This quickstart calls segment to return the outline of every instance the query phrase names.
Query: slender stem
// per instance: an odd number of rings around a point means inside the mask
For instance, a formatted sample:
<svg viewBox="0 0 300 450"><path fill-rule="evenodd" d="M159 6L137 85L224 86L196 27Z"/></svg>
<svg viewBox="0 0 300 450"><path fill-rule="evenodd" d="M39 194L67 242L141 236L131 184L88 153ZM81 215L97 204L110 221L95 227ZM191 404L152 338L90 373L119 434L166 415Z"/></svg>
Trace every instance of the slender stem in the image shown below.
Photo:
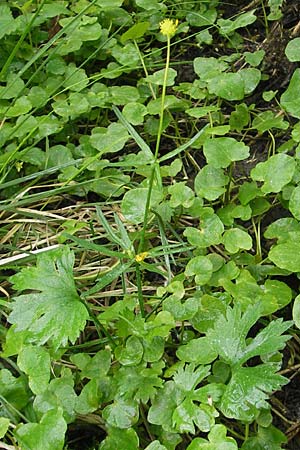
<svg viewBox="0 0 300 450"><path fill-rule="evenodd" d="M250 424L246 423L245 428L245 436L244 440L247 441L249 437L249 425Z"/></svg>
<svg viewBox="0 0 300 450"><path fill-rule="evenodd" d="M146 228L147 226L150 207L151 196L154 182L155 173L158 168L157 162L160 145L163 128L163 123L165 102L167 82L168 72L170 61L170 36L167 36L167 51L165 69L163 84L162 89L160 114L158 131L154 155L154 160L151 172L149 183L144 216L141 238L138 249L138 254L144 251L145 238Z"/></svg>
<svg viewBox="0 0 300 450"><path fill-rule="evenodd" d="M141 314L142 317L145 317L145 311L143 295L142 290L142 284L140 268L138 261L135 265L136 269L136 278L138 293L138 298Z"/></svg>

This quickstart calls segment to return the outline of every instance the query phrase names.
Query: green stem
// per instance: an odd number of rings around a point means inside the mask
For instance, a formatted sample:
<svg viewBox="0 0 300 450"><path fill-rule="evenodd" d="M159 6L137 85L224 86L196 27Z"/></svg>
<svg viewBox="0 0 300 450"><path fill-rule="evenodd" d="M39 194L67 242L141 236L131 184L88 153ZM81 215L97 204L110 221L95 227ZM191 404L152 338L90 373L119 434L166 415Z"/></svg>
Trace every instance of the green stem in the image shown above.
<svg viewBox="0 0 300 450"><path fill-rule="evenodd" d="M151 196L154 182L155 173L158 168L157 162L160 145L163 128L164 109L165 103L166 92L168 72L170 61L170 36L167 36L167 51L165 69L163 84L162 88L161 103L160 115L158 131L155 149L154 156L154 161L151 172L146 202L145 209L141 238L138 249L138 254L144 251L145 240L146 228L147 226L150 207Z"/></svg>
<svg viewBox="0 0 300 450"><path fill-rule="evenodd" d="M135 265L136 269L136 278L138 294L138 298L141 314L141 315L144 319L145 315L145 309L143 296L142 289L142 284L140 268L138 261Z"/></svg>

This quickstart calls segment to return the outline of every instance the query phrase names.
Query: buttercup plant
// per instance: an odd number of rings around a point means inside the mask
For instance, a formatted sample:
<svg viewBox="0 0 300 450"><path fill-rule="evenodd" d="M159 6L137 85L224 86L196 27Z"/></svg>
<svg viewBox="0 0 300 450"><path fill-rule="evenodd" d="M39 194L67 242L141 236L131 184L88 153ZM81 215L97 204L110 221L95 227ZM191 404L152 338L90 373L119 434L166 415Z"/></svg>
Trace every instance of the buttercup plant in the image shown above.
<svg viewBox="0 0 300 450"><path fill-rule="evenodd" d="M153 0L122 0L38 1L8 0L0 3L0 174L0 248L1 359L0 364L0 447L11 450L256 450L298 449L299 409L294 403L299 361L300 298L298 284L300 269L300 140L299 55L298 0L280 1L243 2L202 1L176 2Z"/></svg>

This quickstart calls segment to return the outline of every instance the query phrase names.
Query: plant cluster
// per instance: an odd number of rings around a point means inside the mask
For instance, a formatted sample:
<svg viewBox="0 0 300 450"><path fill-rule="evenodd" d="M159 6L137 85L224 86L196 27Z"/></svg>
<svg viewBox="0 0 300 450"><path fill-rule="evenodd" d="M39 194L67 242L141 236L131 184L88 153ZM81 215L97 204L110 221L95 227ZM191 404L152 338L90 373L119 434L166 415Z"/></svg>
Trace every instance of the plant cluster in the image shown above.
<svg viewBox="0 0 300 450"><path fill-rule="evenodd" d="M229 5L224 1L96 0L8 0L0 3L0 192L1 291L0 447L6 449L37 450L115 450L239 450L282 449L287 441L285 433L274 425L270 396L290 381L281 372L293 373L298 354L283 362L283 354L292 335L297 336L300 325L300 296L297 291L300 268L300 68L300 47L299 26L292 22L287 30L282 27L287 6L283 0L265 0ZM281 60L285 68L274 85L268 45L279 26L281 30ZM259 31L264 38L257 42L251 36ZM81 430L90 434L81 440Z"/></svg>

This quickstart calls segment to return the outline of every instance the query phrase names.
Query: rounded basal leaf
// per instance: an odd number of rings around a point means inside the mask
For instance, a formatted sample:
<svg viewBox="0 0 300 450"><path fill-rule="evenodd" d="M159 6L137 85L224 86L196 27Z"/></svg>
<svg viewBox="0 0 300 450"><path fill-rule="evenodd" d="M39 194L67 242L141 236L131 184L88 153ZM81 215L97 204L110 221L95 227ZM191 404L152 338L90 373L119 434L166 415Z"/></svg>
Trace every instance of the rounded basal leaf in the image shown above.
<svg viewBox="0 0 300 450"><path fill-rule="evenodd" d="M289 203L289 209L293 215L296 219L300 220L300 186L297 186L293 191L290 198Z"/></svg>
<svg viewBox="0 0 300 450"><path fill-rule="evenodd" d="M129 191L124 195L121 206L122 212L126 220L133 223L137 224L143 222L145 213L145 209L148 195L148 188L136 188ZM160 203L163 197L162 192L154 188L151 193L150 208L154 207Z"/></svg>
<svg viewBox="0 0 300 450"><path fill-rule="evenodd" d="M62 450L64 446L65 434L68 426L63 418L63 412L61 408L48 410L43 416L40 423L27 423L16 428L15 435L22 449L27 450Z"/></svg>
<svg viewBox="0 0 300 450"><path fill-rule="evenodd" d="M237 253L240 249L249 250L251 249L252 245L252 239L247 232L244 231L238 228L233 228L229 230L228 230L224 233L223 240L224 245L227 251L232 254Z"/></svg>
<svg viewBox="0 0 300 450"><path fill-rule="evenodd" d="M120 351L116 352L116 357L120 362L123 365L128 366L135 365L139 364L143 356L143 346L140 340L137 336L131 336L127 339L126 344L124 349L123 347Z"/></svg>
<svg viewBox="0 0 300 450"><path fill-rule="evenodd" d="M268 257L275 265L283 269L294 272L300 272L300 242L287 241L287 242L282 243L275 246L270 250Z"/></svg>
<svg viewBox="0 0 300 450"><path fill-rule="evenodd" d="M139 92L137 88L133 86L128 86L125 85L121 86L114 86L110 88L110 92L112 103L115 105L125 105L130 102L137 101L140 97Z"/></svg>
<svg viewBox="0 0 300 450"><path fill-rule="evenodd" d="M198 285L202 285L206 284L209 280L213 271L213 265L209 258L206 256L201 256L201 255L193 258L189 261L186 267L185 271L185 275L187 276L191 276L196 275L195 280Z"/></svg>
<svg viewBox="0 0 300 450"><path fill-rule="evenodd" d="M176 70L169 68L166 77L166 69L163 69L156 72L151 75L150 75L145 79L148 83L152 83L156 85L163 85L165 81L165 77L166 79L166 86L173 86L176 78L177 74Z"/></svg>
<svg viewBox="0 0 300 450"><path fill-rule="evenodd" d="M264 237L268 239L278 239L281 241L285 241L290 239L290 233L296 232L300 233L300 223L295 219L290 217L286 217L277 220L269 225L267 229L264 234Z"/></svg>
<svg viewBox="0 0 300 450"><path fill-rule="evenodd" d="M288 88L286 90L282 95L280 100L281 104L286 111L292 116L300 119L300 96L298 95L298 91L300 83L300 70L298 67L294 72L289 84Z"/></svg>
<svg viewBox="0 0 300 450"><path fill-rule="evenodd" d="M143 104L135 102L129 102L124 106L123 111L122 110L124 116L131 124L136 125L142 124L144 120L144 117L147 113L147 109Z"/></svg>
<svg viewBox="0 0 300 450"><path fill-rule="evenodd" d="M256 166L251 172L251 176L253 180L261 181L265 182L261 188L261 191L266 194L272 192L276 193L281 191L283 187L291 181L295 171L296 165L294 158L285 154L277 154L270 157L267 161L259 163Z"/></svg>
<svg viewBox="0 0 300 450"><path fill-rule="evenodd" d="M90 141L93 147L102 152L107 153L116 152L122 149L129 137L129 135L125 127L118 123L111 123L107 129L97 129L90 137Z"/></svg>
<svg viewBox="0 0 300 450"><path fill-rule="evenodd" d="M221 241L221 236L224 230L224 226L223 224L217 215L208 211L204 210L201 215L200 222L200 229L195 228L191 227L187 227L184 232L184 236L186 236L188 240L191 244L201 248L209 247L211 245L218 245Z"/></svg>
<svg viewBox="0 0 300 450"><path fill-rule="evenodd" d="M215 200L226 191L225 187L228 181L228 177L224 173L222 169L213 167L212 165L206 165L197 175L195 179L195 191L199 197L203 197L211 201Z"/></svg>
<svg viewBox="0 0 300 450"><path fill-rule="evenodd" d="M210 94L214 94L219 97L223 98L223 99L232 101L235 100L242 100L245 95L244 81L242 77L239 73L223 73L211 79L208 84L208 90Z"/></svg>
<svg viewBox="0 0 300 450"><path fill-rule="evenodd" d="M296 327L300 329L300 295L297 295L294 301L292 313L294 322L295 322Z"/></svg>
<svg viewBox="0 0 300 450"><path fill-rule="evenodd" d="M137 422L138 418L138 408L136 403L132 400L128 400L120 398L121 399L116 399L113 403L105 407L103 411L103 417L107 422L108 426L124 429L130 428L131 426Z"/></svg>
<svg viewBox="0 0 300 450"><path fill-rule="evenodd" d="M201 80L208 81L220 74L227 69L228 65L225 61L212 57L206 58L208 57L196 57L193 62L194 70Z"/></svg>
<svg viewBox="0 0 300 450"><path fill-rule="evenodd" d="M233 161L237 161L245 159L249 156L249 147L244 144L243 142L239 142L233 138L225 137L218 138L213 138L208 140L204 143L203 150L205 156L208 164L215 168L225 168L229 166Z"/></svg>
<svg viewBox="0 0 300 450"><path fill-rule="evenodd" d="M50 356L46 349L43 347L29 345L23 347L18 356L18 365L21 370L28 375L29 379L29 384L30 388L34 394L39 394L43 392L47 388L50 378Z"/></svg>
<svg viewBox="0 0 300 450"><path fill-rule="evenodd" d="M285 51L285 53L289 61L293 62L300 61L300 37L293 39L287 44Z"/></svg>
<svg viewBox="0 0 300 450"><path fill-rule="evenodd" d="M247 95L254 91L261 79L261 74L260 70L253 68L249 68L247 69L243 69L238 72L241 76L244 82L244 90L246 95Z"/></svg>
<svg viewBox="0 0 300 450"><path fill-rule="evenodd" d="M124 33L121 35L121 39L120 39L123 44L128 40L135 40L143 36L147 31L150 25L150 23L145 21L146 22L139 22L135 24L131 27Z"/></svg>
<svg viewBox="0 0 300 450"><path fill-rule="evenodd" d="M112 427L108 429L108 435L105 439L100 445L99 450L116 450L120 449L133 450L139 450L139 439L136 433L132 427L126 430Z"/></svg>
<svg viewBox="0 0 300 450"><path fill-rule="evenodd" d="M193 205L194 199L194 193L192 189L185 185L185 182L177 182L169 187L168 189L168 193L171 194L170 202L170 206L174 208L175 208L180 205L181 205L186 208L188 208Z"/></svg>

